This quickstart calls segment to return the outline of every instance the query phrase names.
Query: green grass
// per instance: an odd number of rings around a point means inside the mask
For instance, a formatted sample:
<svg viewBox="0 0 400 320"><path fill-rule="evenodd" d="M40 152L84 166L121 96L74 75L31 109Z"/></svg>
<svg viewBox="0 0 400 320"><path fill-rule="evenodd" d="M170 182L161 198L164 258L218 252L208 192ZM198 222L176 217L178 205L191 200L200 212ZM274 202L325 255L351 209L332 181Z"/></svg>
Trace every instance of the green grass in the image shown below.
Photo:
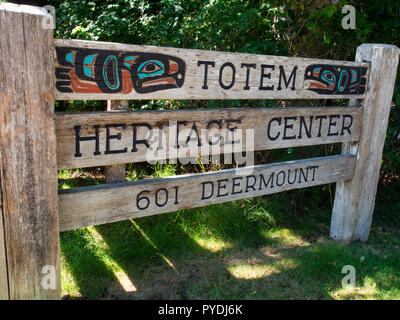
<svg viewBox="0 0 400 320"><path fill-rule="evenodd" d="M65 299L295 299L400 299L400 237L398 212L379 213L374 218L369 241L365 243L357 242L347 245L329 239L330 208L328 199L322 199L312 202L306 199L315 199L317 194L329 197L326 186L268 196L176 212L61 233L62 269L62 288ZM341 272L343 265L353 265L356 271L356 287L342 289L341 282L344 276ZM60 173L63 187L70 187L69 177L76 171ZM173 167L164 166L157 168L166 174L175 172ZM81 184L78 178L71 178L72 187ZM93 175L85 179L93 179Z"/></svg>

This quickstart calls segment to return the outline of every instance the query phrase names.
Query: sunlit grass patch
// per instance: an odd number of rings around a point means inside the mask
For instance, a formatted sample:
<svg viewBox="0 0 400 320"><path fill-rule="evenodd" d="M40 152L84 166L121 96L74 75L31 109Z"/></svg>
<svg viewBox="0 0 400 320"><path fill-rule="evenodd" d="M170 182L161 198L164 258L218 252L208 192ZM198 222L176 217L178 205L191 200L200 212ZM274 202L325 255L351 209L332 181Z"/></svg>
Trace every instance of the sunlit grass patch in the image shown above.
<svg viewBox="0 0 400 320"><path fill-rule="evenodd" d="M285 228L273 228L275 229L265 231L265 235L270 238L275 240L275 243L280 245L281 246L306 246L310 244L308 241L304 240L302 236L293 232L292 230Z"/></svg>
<svg viewBox="0 0 400 320"><path fill-rule="evenodd" d="M380 293L376 283L371 277L366 277L362 285L360 286L346 286L337 290L332 292L331 295L334 298L340 300L347 300L372 299L376 299L379 297Z"/></svg>
<svg viewBox="0 0 400 320"><path fill-rule="evenodd" d="M193 235L193 240L203 248L210 251L215 253L220 251L226 249L232 248L232 246L229 242L213 237L207 237L195 235L194 237Z"/></svg>
<svg viewBox="0 0 400 320"><path fill-rule="evenodd" d="M60 257L61 267L61 280L62 292L64 296L67 296L77 298L81 298L82 296L80 289L77 283L74 278L73 274L65 258L63 253L62 252Z"/></svg>
<svg viewBox="0 0 400 320"><path fill-rule="evenodd" d="M248 264L242 263L244 264L232 265L226 269L236 278L243 279L258 279L271 276L280 272L280 270L272 265L266 264Z"/></svg>

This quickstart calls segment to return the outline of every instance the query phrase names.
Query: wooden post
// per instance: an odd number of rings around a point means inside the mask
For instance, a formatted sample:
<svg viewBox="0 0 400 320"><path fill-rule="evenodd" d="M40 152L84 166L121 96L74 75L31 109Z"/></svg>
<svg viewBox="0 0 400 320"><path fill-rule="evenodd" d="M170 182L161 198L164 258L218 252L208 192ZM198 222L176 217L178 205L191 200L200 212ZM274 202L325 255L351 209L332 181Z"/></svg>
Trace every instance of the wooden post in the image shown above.
<svg viewBox="0 0 400 320"><path fill-rule="evenodd" d="M9 299L8 292L8 280L6 262L5 242L4 239L4 228L2 211L2 207L1 190L0 191L0 300L7 300Z"/></svg>
<svg viewBox="0 0 400 320"><path fill-rule="evenodd" d="M105 169L105 173L106 183L109 183L125 181L126 171L126 164L118 164L116 165L106 166ZM129 101L127 100L107 100L107 111L125 111L129 110Z"/></svg>
<svg viewBox="0 0 400 320"><path fill-rule="evenodd" d="M45 27L50 16L44 8L7 3L0 3L0 125L1 183L3 218L8 279L8 294L10 299L60 299L59 231L56 156L56 142L54 122L54 83L53 50L53 30Z"/></svg>
<svg viewBox="0 0 400 320"><path fill-rule="evenodd" d="M364 107L363 125L361 137L359 143L343 143L342 154L353 154L357 156L354 178L350 181L338 182L336 186L336 192L331 224L330 236L335 239L347 242L354 240L366 241L369 234L373 213L378 180L389 115L398 63L399 50L396 46L380 44L363 44L357 48L356 61L366 61L371 63L369 83L365 99L357 101L350 101L350 104L361 103Z"/></svg>

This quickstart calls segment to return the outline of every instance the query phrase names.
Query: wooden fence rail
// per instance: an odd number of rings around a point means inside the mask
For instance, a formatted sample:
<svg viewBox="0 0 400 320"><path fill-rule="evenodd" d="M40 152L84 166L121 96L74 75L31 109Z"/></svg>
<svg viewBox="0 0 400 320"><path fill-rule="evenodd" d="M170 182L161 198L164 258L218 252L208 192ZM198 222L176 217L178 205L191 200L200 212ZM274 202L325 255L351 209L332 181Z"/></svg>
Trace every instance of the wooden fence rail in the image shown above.
<svg viewBox="0 0 400 320"><path fill-rule="evenodd" d="M368 77L369 63L271 56L263 55L170 48L77 40L55 39L55 59L56 73L55 96L56 100L157 99L302 99L364 98L366 94L365 89L368 85Z"/></svg>
<svg viewBox="0 0 400 320"><path fill-rule="evenodd" d="M100 185L63 190L59 194L60 231L70 230L79 228L168 212L175 211L180 209L197 207L269 194L295 189L348 180L353 177L355 160L355 156L333 156L331 157L317 158L262 165L252 167L248 166L235 169L228 169L215 172L175 176L159 179L152 179L114 184Z"/></svg>
<svg viewBox="0 0 400 320"><path fill-rule="evenodd" d="M57 160L59 169L87 167L136 162L193 157L204 155L228 153L237 146L242 147L243 151L251 151L315 145L342 142L354 142L360 139L363 111L361 107L296 107L294 108L244 108L226 109L126 112L66 113L56 113Z"/></svg>
<svg viewBox="0 0 400 320"><path fill-rule="evenodd" d="M364 44L358 47L355 62L170 48L62 39L53 39L53 30L43 27L51 17L44 8L4 3L0 4L0 299L59 299L61 294L59 232L78 228L279 192L330 183L337 183L331 226L331 237L339 241L367 240L373 213L378 178L400 50L396 46L380 44ZM341 155L254 166L247 161L243 167L206 173L130 182L121 182L57 191L57 169L107 166L107 182L123 181L125 163L173 159L184 159L280 148L317 145L343 142ZM151 99L350 99L349 107L243 108L130 112L54 113L54 100L111 100L112 105L129 105L122 100Z"/></svg>

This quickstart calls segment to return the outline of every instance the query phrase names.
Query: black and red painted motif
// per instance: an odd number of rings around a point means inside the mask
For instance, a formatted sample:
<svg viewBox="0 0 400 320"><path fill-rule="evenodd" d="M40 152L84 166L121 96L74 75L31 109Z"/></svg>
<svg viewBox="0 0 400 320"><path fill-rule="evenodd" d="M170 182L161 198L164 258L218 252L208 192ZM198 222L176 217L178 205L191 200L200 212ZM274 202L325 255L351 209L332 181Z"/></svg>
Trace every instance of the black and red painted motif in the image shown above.
<svg viewBox="0 0 400 320"><path fill-rule="evenodd" d="M56 88L61 92L88 93L112 93L129 94L133 89L139 93L148 93L167 89L183 87L185 73L185 64L183 60L172 56L154 53L132 52L92 49L87 49L68 47L56 47L57 60L61 67L56 68Z"/></svg>
<svg viewBox="0 0 400 320"><path fill-rule="evenodd" d="M59 67L56 68L56 88L61 92L67 93L108 94L130 94L134 89L137 93L144 94L169 89L180 88L184 85L186 64L182 59L165 54L94 49L67 47L56 47L57 56ZM365 93L367 68L325 64L311 64L305 68L304 78L307 89L322 95L356 95ZM219 83L224 90L230 90L235 84L235 67L230 61L220 67ZM284 66L279 65L279 84L276 90L282 90L281 83L285 84L287 90L292 80L291 90L296 90L296 74L298 66L294 67L289 78L287 79ZM265 73L265 67L275 70L275 65L261 65L260 85L258 90L274 90L274 85L264 86L263 82L264 78L272 77L270 73ZM222 81L223 68L228 66L233 70L232 82L226 86ZM204 84L201 88L207 91L207 72L209 66L214 67L215 61L198 61L197 65L207 64L204 73ZM255 69L255 64L241 64L247 68L246 83L242 90L249 90L249 66Z"/></svg>
<svg viewBox="0 0 400 320"><path fill-rule="evenodd" d="M315 64L307 67L305 71L305 80L310 82L308 89L320 94L363 94L365 91L367 67L355 67L339 66L323 64Z"/></svg>

